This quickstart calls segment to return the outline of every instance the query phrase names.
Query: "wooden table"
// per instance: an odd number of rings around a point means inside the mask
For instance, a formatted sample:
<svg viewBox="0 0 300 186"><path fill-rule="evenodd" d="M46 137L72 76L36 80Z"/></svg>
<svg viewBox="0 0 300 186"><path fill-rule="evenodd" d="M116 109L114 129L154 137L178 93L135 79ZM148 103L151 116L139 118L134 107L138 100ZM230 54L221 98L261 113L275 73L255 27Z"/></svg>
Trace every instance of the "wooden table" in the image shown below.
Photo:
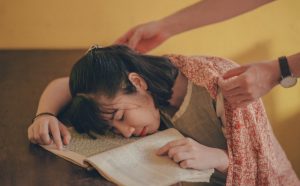
<svg viewBox="0 0 300 186"><path fill-rule="evenodd" d="M37 185L49 185L53 186L60 185L114 185L100 176L96 171L88 171L64 160L46 151L37 145L30 144L27 137L27 127L31 124L31 120L35 114L37 107L39 98L46 85L53 79L64 76L68 76L72 65L77 60L86 52L82 50L46 50L6 51L2 50L0 53L0 144L0 186L13 185L28 185L32 186Z"/></svg>

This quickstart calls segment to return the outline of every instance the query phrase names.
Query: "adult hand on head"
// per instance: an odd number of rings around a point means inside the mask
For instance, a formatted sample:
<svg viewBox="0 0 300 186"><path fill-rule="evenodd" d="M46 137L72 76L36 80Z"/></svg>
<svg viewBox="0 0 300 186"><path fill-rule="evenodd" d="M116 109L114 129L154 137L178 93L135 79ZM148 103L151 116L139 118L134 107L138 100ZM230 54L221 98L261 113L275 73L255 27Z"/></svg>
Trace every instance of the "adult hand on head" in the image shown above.
<svg viewBox="0 0 300 186"><path fill-rule="evenodd" d="M177 163L183 168L190 168L200 170L204 170L208 169L215 168L222 172L226 172L229 162L227 153L224 150L205 146L190 138L182 138L184 139L175 140L168 143L159 149L157 152L158 155L162 155L167 154L171 159Z"/></svg>
<svg viewBox="0 0 300 186"><path fill-rule="evenodd" d="M58 149L62 149L62 145L64 144L65 145L69 144L71 137L71 136L66 126L63 124L55 117L47 115L43 115L45 116L40 116L35 119L33 123L29 126L28 131L28 138L31 142L35 144L48 145L52 143L53 140Z"/></svg>
<svg viewBox="0 0 300 186"><path fill-rule="evenodd" d="M270 62L264 62L253 64L241 66L230 70L223 75L223 79L219 79L218 83L221 88L223 94L226 99L234 106L244 106L256 100L270 91L273 87L279 83L280 72L278 64L275 60Z"/></svg>
<svg viewBox="0 0 300 186"><path fill-rule="evenodd" d="M124 44L129 46L129 47L142 53L145 53L153 49L162 43L170 37L171 35L164 27L164 25L162 21L154 21L139 25L138 25L129 30L128 32L115 41L115 44Z"/></svg>

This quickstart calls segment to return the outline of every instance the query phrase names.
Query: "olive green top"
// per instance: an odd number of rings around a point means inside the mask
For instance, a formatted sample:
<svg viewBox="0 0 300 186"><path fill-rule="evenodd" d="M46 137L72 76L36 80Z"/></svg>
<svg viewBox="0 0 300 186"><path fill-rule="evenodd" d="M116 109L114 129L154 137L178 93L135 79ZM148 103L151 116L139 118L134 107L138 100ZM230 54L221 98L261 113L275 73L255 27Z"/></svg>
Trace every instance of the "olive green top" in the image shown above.
<svg viewBox="0 0 300 186"><path fill-rule="evenodd" d="M174 127L186 136L192 138L201 144L211 147L223 149L227 149L226 140L222 131L222 124L221 119L217 117L215 107L216 103L210 96L208 92L204 87L198 86L189 81L187 88L187 92L185 97L180 107L173 117L169 115L167 110L162 111L162 120L164 124L168 127ZM211 183L215 186L217 181L220 185L225 185L226 179L226 175L223 175L215 171L211 179ZM208 184L198 183L197 185L206 185ZM184 183L185 186L190 184ZM195 183L191 184L195 185Z"/></svg>

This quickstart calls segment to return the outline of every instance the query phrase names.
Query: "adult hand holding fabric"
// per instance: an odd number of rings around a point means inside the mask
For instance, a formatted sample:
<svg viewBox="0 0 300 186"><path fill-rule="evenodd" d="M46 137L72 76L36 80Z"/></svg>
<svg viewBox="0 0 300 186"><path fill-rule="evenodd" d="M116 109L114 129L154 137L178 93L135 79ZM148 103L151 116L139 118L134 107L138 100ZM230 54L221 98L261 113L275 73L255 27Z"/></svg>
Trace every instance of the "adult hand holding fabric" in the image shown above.
<svg viewBox="0 0 300 186"><path fill-rule="evenodd" d="M244 106L257 99L269 92L272 88L278 84L280 76L280 72L278 64L274 62L263 62L259 63L241 66L234 69L230 70L223 75L223 79L220 79L218 82L224 96L229 102L235 106Z"/></svg>

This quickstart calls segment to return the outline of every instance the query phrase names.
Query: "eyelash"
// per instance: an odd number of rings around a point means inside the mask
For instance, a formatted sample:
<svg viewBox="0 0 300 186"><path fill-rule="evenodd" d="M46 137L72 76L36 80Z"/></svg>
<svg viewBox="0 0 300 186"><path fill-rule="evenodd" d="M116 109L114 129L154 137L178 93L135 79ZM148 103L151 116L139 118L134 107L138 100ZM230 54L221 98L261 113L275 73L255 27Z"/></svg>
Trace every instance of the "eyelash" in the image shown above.
<svg viewBox="0 0 300 186"><path fill-rule="evenodd" d="M121 118L118 119L118 121L123 121L125 117L125 112L123 112ZM113 114L112 118L115 118L115 116L117 112L116 110Z"/></svg>
<svg viewBox="0 0 300 186"><path fill-rule="evenodd" d="M121 119L120 117L119 121L124 121L125 115L123 112Z"/></svg>

